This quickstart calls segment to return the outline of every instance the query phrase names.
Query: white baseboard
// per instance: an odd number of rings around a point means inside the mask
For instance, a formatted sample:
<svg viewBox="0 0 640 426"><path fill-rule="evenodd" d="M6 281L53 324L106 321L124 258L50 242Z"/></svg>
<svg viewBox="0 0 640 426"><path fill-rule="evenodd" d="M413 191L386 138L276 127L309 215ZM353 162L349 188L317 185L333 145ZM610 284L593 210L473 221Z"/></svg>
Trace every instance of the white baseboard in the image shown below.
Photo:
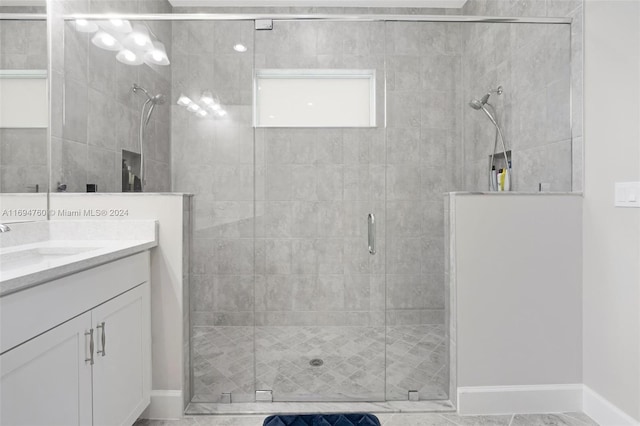
<svg viewBox="0 0 640 426"><path fill-rule="evenodd" d="M559 385L541 385L460 387L457 392L458 402L458 413L465 415L529 414L534 413L548 413L582 411L583 384L561 384Z"/></svg>
<svg viewBox="0 0 640 426"><path fill-rule="evenodd" d="M184 409L184 404L182 391L178 390L152 390L150 396L151 401L149 406L143 413L141 417L146 419L167 420L181 419L183 417Z"/></svg>
<svg viewBox="0 0 640 426"><path fill-rule="evenodd" d="M609 401L585 385L583 392L583 411L601 426L638 426L640 423L614 405Z"/></svg>

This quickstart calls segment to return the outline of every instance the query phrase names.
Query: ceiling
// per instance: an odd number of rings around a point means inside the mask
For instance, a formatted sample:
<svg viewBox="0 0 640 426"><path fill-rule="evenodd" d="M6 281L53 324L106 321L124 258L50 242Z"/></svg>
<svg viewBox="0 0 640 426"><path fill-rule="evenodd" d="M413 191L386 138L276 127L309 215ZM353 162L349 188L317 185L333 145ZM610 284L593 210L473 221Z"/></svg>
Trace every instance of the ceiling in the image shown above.
<svg viewBox="0 0 640 426"><path fill-rule="evenodd" d="M0 6L19 6L23 7L36 6L46 6L46 0L0 0Z"/></svg>
<svg viewBox="0 0 640 426"><path fill-rule="evenodd" d="M465 4L467 0L169 0L174 7L180 6L185 7L199 6L222 7L278 7L282 6L297 7L398 7L427 8L460 8Z"/></svg>
<svg viewBox="0 0 640 426"><path fill-rule="evenodd" d="M460 8L465 4L467 0L169 0L174 7L192 7L196 6L203 7L278 7L282 6L291 7L398 7L427 8ZM0 0L0 6L41 6L45 5L45 0Z"/></svg>

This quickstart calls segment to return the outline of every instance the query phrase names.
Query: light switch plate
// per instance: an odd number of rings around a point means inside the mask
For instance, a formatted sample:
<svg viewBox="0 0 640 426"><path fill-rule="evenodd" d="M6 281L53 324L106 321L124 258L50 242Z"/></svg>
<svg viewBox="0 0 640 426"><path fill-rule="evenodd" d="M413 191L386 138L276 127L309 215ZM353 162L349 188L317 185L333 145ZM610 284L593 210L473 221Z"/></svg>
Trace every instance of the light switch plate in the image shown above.
<svg viewBox="0 0 640 426"><path fill-rule="evenodd" d="M640 182L615 182L615 207L631 207L640 208Z"/></svg>

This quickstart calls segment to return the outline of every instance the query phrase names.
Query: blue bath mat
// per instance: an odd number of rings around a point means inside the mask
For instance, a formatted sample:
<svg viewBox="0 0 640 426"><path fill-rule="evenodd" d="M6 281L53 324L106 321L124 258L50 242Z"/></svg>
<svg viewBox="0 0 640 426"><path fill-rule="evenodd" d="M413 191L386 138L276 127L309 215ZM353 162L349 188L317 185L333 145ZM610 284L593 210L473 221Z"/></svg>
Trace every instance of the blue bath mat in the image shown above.
<svg viewBox="0 0 640 426"><path fill-rule="evenodd" d="M262 426L380 426L380 423L376 416L371 414L355 413L350 413L346 414L316 414L294 415L278 415L267 417Z"/></svg>

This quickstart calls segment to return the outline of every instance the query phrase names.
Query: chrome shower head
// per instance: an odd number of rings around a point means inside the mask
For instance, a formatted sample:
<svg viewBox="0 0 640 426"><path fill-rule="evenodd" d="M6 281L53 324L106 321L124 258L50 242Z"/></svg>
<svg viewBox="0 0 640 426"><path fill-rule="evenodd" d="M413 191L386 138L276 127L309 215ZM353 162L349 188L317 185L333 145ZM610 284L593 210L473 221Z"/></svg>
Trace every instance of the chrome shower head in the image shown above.
<svg viewBox="0 0 640 426"><path fill-rule="evenodd" d="M156 105L161 105L165 103L166 103L166 97L162 94L157 94L151 98L151 102Z"/></svg>
<svg viewBox="0 0 640 426"><path fill-rule="evenodd" d="M469 106L476 110L480 110L483 106L485 104L481 101L483 100L474 99L473 100L469 102Z"/></svg>
<svg viewBox="0 0 640 426"><path fill-rule="evenodd" d="M158 94L154 96L151 96L147 90L140 86L134 83L132 87L132 92L137 93L138 91L142 91L145 94L147 98L147 102L150 102L154 104L154 105L163 104L166 102L166 97L162 94Z"/></svg>
<svg viewBox="0 0 640 426"><path fill-rule="evenodd" d="M500 96L503 92L503 90L502 86L498 86L497 90L496 88L491 90L479 99L473 99L473 100L469 102L469 106L476 110L481 110L485 104L487 104L488 101L492 93L496 93Z"/></svg>

